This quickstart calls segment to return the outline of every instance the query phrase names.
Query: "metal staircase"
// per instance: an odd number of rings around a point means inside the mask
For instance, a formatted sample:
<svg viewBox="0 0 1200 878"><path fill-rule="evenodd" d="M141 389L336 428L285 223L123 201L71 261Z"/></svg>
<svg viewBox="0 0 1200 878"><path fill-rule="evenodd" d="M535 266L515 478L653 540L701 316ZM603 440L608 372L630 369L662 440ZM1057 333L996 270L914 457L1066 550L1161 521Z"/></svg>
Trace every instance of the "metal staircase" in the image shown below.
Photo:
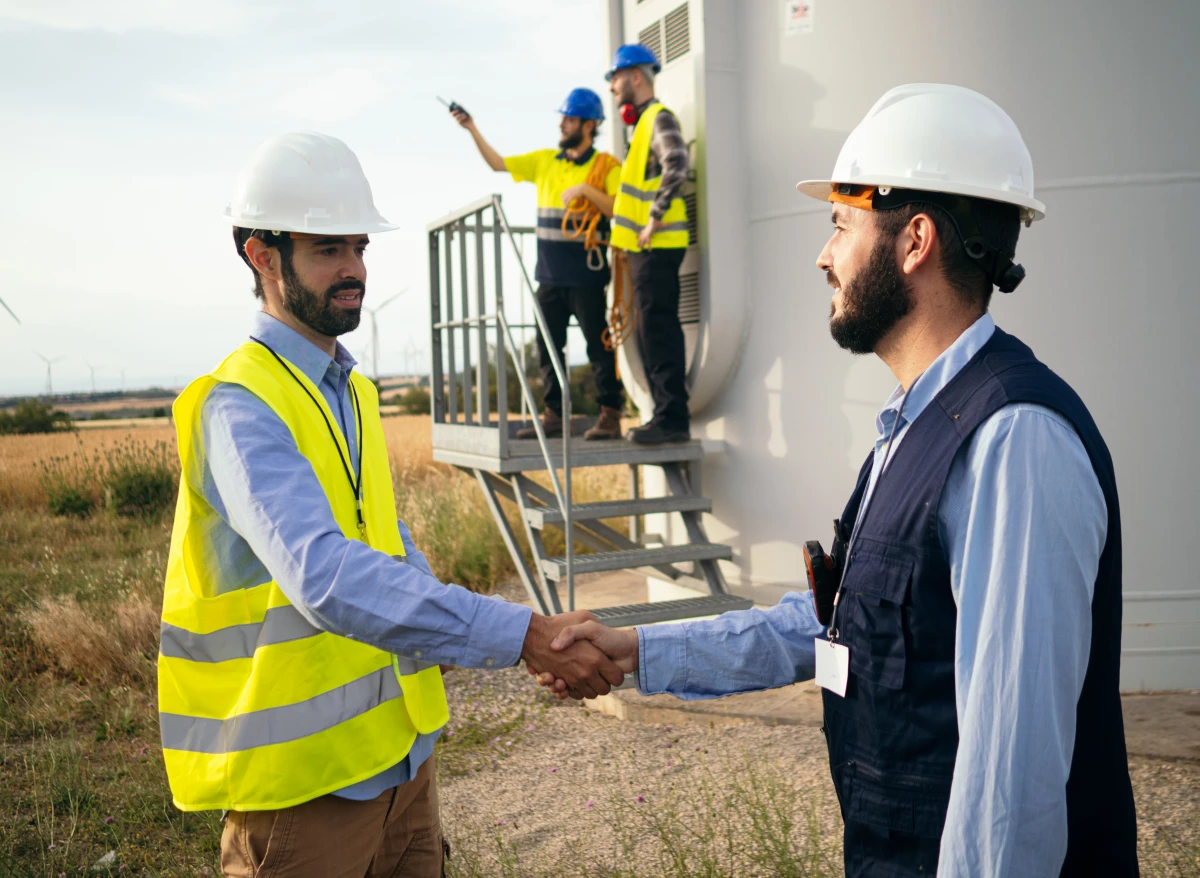
<svg viewBox="0 0 1200 878"><path fill-rule="evenodd" d="M712 615L753 605L749 600L730 595L717 561L731 559L731 547L708 541L701 516L711 510L711 501L698 493L692 467L705 455L701 441L645 447L622 441L572 441L591 423L571 417L569 392L563 392L563 422L573 426L552 446L542 430L514 332L532 330L550 337L522 259L523 241L536 233L533 227L511 227L503 213L500 196L493 194L428 225L433 369L431 378L433 457L473 475L480 487L534 607L544 615L575 609L575 574L634 569L708 590L708 594L694 598L592 610L606 624L628 626ZM573 503L571 474L582 467L626 465L629 476L629 500ZM642 516L663 513L680 515L688 538L685 543L654 546L642 530ZM641 497L640 466L661 467L669 493L661 497ZM511 321L505 309L504 288L515 272L521 312L529 305L535 322ZM511 358L520 389L520 412L510 418L507 388ZM513 503L533 559L526 559L502 501ZM562 532L566 551L561 557L548 554L544 535L550 527ZM569 387L567 371L551 345L553 367L562 387ZM516 430L530 422L536 429L537 439L516 439ZM603 520L629 518L629 533L621 533ZM550 490L530 477L534 471L548 474ZM576 555L576 544L591 551ZM565 605L559 593L565 583Z"/></svg>

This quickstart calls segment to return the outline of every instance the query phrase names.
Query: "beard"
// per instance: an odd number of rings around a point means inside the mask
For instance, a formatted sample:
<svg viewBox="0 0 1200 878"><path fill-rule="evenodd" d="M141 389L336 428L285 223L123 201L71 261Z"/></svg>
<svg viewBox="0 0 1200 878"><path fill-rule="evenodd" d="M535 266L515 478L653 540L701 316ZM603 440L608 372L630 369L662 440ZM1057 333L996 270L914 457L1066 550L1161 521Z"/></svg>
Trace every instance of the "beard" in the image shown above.
<svg viewBox="0 0 1200 878"><path fill-rule="evenodd" d="M892 241L879 243L872 252L864 268L848 283L841 287L843 299L842 313L835 316L835 308L831 303L830 320L830 333L840 347L855 354L866 354L874 352L880 342L911 309L912 301L911 290L906 279L898 270ZM839 279L831 272L826 272L830 282L836 285Z"/></svg>
<svg viewBox="0 0 1200 878"><path fill-rule="evenodd" d="M560 149L568 150L577 148L583 141L583 135L581 129L573 134L563 136L559 142Z"/></svg>
<svg viewBox="0 0 1200 878"><path fill-rule="evenodd" d="M365 297L365 284L356 280L346 280L331 286L322 294L304 284L296 273L290 259L282 264L283 294L283 306L299 321L321 335L335 337L352 331L358 327L361 317L361 308L343 309L332 305L332 300L337 294L353 290L362 292Z"/></svg>
<svg viewBox="0 0 1200 878"><path fill-rule="evenodd" d="M634 90L632 84L626 79L624 82L620 83L615 94L617 106L634 103Z"/></svg>

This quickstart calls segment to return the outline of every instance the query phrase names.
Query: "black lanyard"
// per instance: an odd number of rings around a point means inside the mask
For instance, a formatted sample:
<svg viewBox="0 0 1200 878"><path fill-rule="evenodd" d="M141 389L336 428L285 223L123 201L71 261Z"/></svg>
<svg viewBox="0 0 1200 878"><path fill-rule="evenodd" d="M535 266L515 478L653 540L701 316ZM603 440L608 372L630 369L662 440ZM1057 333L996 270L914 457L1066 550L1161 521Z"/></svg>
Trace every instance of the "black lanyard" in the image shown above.
<svg viewBox="0 0 1200 878"><path fill-rule="evenodd" d="M901 400L897 414L890 431L882 463L869 497L864 495L857 512L847 548L838 587L834 600L830 624L827 630L827 638L832 644L841 634L836 627L837 610L844 584L845 575L851 562L851 556L861 524L883 477L889 460L897 430L900 424L908 397L924 372L920 374L910 385Z"/></svg>
<svg viewBox="0 0 1200 878"><path fill-rule="evenodd" d="M365 521L363 515L362 462L363 436L361 412L358 396L352 380L348 381L355 411L358 445L357 478L352 472L348 462L342 453L341 446L337 441L337 435L322 406L283 358L266 343L251 335L251 340L261 345L268 350L312 400L322 417L333 441L347 478L356 500L357 523L360 535L365 535Z"/></svg>

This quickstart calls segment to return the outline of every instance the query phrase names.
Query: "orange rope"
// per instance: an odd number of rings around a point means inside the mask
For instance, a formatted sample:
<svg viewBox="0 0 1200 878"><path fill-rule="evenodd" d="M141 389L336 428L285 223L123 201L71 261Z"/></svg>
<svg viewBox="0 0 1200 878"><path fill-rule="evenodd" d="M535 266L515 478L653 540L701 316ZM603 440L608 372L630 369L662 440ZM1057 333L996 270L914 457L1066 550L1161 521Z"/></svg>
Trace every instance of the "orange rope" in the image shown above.
<svg viewBox="0 0 1200 878"><path fill-rule="evenodd" d="M606 350L614 352L632 333L634 326L631 294L627 297L627 253L612 247L613 303L609 313L609 324L601 337ZM577 197L567 206L562 223L562 231L568 239L584 238L584 245L589 254L589 266L594 252L599 263L599 247L609 242L599 241L597 229L604 216L597 206L584 197ZM603 192L608 175L612 169L620 166L620 161L606 153L599 153L585 182ZM621 378L618 359L616 365L617 379Z"/></svg>
<svg viewBox="0 0 1200 878"><path fill-rule="evenodd" d="M587 199L581 196L572 200L566 208L562 223L562 230L567 239L577 239L583 236L585 249L589 251L598 249L602 242L598 240L597 230L603 215L597 206ZM604 193L607 176L611 170L620 166L620 162L608 153L598 153L594 163L585 182Z"/></svg>
<svg viewBox="0 0 1200 878"><path fill-rule="evenodd" d="M635 325L631 285L627 284L628 274L627 252L618 248L612 248L613 301L609 313L609 324L602 334L602 341L606 349L613 352L632 334ZM619 357L615 362L617 380L621 380Z"/></svg>

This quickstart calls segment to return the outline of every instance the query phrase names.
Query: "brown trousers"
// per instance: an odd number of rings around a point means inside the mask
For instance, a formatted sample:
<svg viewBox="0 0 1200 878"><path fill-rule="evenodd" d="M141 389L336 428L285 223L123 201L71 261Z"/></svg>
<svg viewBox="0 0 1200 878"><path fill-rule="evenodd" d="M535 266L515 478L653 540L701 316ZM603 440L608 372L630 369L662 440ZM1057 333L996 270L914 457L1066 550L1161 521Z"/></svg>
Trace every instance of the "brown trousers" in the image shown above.
<svg viewBox="0 0 1200 878"><path fill-rule="evenodd" d="M221 840L221 869L226 878L438 878L443 875L445 852L440 827L435 758L432 754L421 766L414 779L367 801L353 801L329 794L291 808L265 811L229 811Z"/></svg>

